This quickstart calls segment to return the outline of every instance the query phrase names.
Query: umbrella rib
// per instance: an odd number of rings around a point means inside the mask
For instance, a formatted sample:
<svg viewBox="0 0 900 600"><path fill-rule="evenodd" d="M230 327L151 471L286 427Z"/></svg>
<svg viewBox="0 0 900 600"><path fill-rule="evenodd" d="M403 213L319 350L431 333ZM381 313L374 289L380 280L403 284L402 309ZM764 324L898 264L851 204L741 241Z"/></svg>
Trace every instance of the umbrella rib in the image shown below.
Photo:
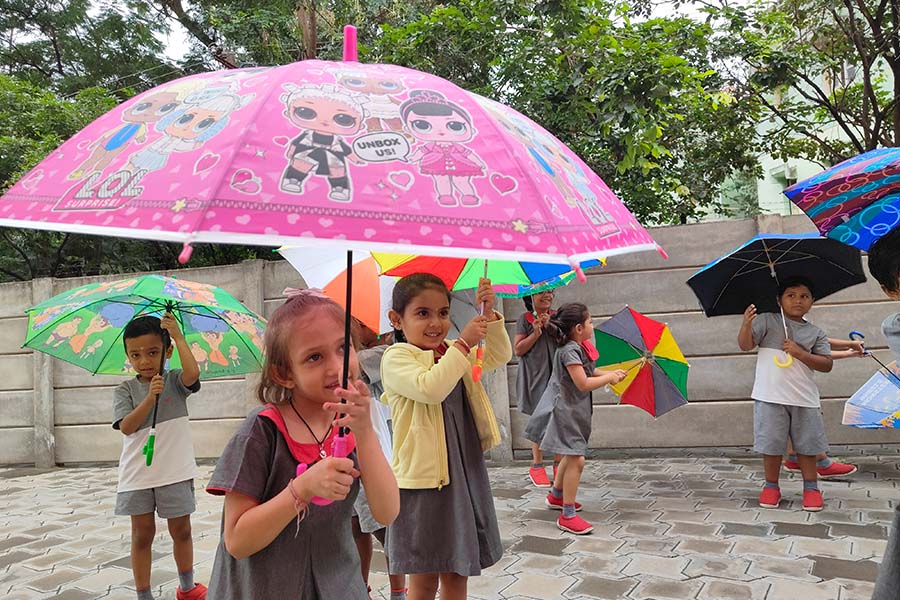
<svg viewBox="0 0 900 600"><path fill-rule="evenodd" d="M102 357L97 363L97 367L92 374L96 374L116 345L116 344L122 337L124 335L125 327L121 327ZM131 321L144 314L150 307L149 305L142 305L134 303L127 303L140 308L132 318ZM126 354L126 360L128 360L127 352Z"/></svg>

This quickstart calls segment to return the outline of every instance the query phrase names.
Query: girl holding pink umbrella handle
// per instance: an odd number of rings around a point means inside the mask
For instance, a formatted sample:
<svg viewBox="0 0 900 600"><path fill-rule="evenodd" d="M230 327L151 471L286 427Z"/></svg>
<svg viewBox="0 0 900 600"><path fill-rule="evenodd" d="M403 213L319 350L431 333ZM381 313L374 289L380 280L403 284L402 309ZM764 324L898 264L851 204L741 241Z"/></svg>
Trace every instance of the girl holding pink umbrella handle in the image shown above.
<svg viewBox="0 0 900 600"><path fill-rule="evenodd" d="M345 310L318 290L298 290L272 316L265 334L266 361L256 396L264 405L252 411L226 446L207 487L208 492L225 497L222 522L223 533L216 555L208 597L223 600L246 598L334 598L368 600L368 594L360 574L359 558L351 530L351 513L361 480L370 494L369 503L373 517L382 524L392 523L399 510L399 495L396 481L371 425L369 391L357 378L359 368L352 346L345 363ZM333 502L329 507L309 506L315 497ZM339 437L338 428L348 428L353 432ZM345 371L351 375L345 387L341 382ZM297 463L309 466L298 476Z"/></svg>

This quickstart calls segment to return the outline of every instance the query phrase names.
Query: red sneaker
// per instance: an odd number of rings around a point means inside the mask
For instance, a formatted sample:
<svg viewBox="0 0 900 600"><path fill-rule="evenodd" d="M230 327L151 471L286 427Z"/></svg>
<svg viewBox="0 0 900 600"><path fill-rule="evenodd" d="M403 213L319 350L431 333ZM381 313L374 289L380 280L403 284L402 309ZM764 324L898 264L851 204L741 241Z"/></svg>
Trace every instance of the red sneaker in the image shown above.
<svg viewBox="0 0 900 600"><path fill-rule="evenodd" d="M799 463L797 461L787 460L783 460L783 467L785 471L793 473L800 473L801 471Z"/></svg>
<svg viewBox="0 0 900 600"><path fill-rule="evenodd" d="M821 479L832 479L844 477L857 473L858 467L855 465L833 461L831 465L827 467L821 467L817 468L818 476Z"/></svg>
<svg viewBox="0 0 900 600"><path fill-rule="evenodd" d="M176 600L205 600L207 593L207 588L205 585L197 583L192 589L186 592L182 591L178 586L176 593Z"/></svg>
<svg viewBox="0 0 900 600"><path fill-rule="evenodd" d="M560 515L557 521L557 525L559 529L578 535L582 535L590 533L593 531L593 526L582 518L578 516L567 518L562 515Z"/></svg>
<svg viewBox="0 0 900 600"><path fill-rule="evenodd" d="M821 491L817 490L804 490L803 493L802 510L810 512L817 512L823 510L823 497Z"/></svg>
<svg viewBox="0 0 900 600"><path fill-rule="evenodd" d="M548 493L545 500L545 503L548 508L556 510L563 510L563 499L554 497L551 493ZM576 501L574 504L576 512L582 510L582 504Z"/></svg>
<svg viewBox="0 0 900 600"><path fill-rule="evenodd" d="M533 485L540 488L547 488L551 486L551 483L548 478L544 467L531 467L529 470L529 477Z"/></svg>
<svg viewBox="0 0 900 600"><path fill-rule="evenodd" d="M781 493L779 488L773 488L767 487L762 490L759 497L759 506L765 508L778 508L781 500Z"/></svg>

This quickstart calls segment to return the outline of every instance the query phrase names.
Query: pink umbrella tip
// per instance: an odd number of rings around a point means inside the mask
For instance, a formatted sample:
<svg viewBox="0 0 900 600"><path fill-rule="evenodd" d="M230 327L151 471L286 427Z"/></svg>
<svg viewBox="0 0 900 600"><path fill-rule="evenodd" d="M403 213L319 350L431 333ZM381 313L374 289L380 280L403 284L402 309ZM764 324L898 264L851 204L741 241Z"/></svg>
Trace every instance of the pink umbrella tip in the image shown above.
<svg viewBox="0 0 900 600"><path fill-rule="evenodd" d="M343 60L346 62L358 62L357 32L356 27L351 25L345 25L344 29L343 52Z"/></svg>
<svg viewBox="0 0 900 600"><path fill-rule="evenodd" d="M656 248L658 252L662 258L667 260L669 257L667 253L661 246L657 246L657 248Z"/></svg>
<svg viewBox="0 0 900 600"><path fill-rule="evenodd" d="M183 246L183 248L178 257L178 262L181 264L186 264L190 260L193 250L191 244L186 242Z"/></svg>
<svg viewBox="0 0 900 600"><path fill-rule="evenodd" d="M576 266L575 269L576 276L579 282L582 283L586 282L586 276L583 270L580 266Z"/></svg>

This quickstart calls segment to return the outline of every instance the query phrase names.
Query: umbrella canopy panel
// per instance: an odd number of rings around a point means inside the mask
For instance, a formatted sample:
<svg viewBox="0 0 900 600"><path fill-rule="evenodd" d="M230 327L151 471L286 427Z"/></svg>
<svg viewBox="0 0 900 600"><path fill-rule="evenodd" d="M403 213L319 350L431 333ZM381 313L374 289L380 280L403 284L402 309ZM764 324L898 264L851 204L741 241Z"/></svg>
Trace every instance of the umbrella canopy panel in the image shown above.
<svg viewBox="0 0 900 600"><path fill-rule="evenodd" d="M807 214L822 234L865 251L880 237L884 235L900 223L900 148L883 148L870 151L840 163L816 175L795 184L784 191L785 195Z"/></svg>
<svg viewBox="0 0 900 600"><path fill-rule="evenodd" d="M749 304L755 304L759 312L779 312L777 297L779 282L794 277L804 277L814 286L813 292L818 300L843 289L866 281L859 249L814 234L791 235L758 235L730 253L708 264L692 276L687 282L694 292L707 316L742 314Z"/></svg>
<svg viewBox="0 0 900 600"><path fill-rule="evenodd" d="M134 318L147 315L160 317L170 309L178 321L189 348L200 366L201 377L208 378L257 372L262 368L265 321L223 290L209 285L156 275L148 275L124 280L91 284L67 291L27 310L29 321L24 346L38 350L97 374L130 375L134 372L126 356L122 339L125 326ZM175 352L170 361L170 368L180 368L179 356Z"/></svg>

